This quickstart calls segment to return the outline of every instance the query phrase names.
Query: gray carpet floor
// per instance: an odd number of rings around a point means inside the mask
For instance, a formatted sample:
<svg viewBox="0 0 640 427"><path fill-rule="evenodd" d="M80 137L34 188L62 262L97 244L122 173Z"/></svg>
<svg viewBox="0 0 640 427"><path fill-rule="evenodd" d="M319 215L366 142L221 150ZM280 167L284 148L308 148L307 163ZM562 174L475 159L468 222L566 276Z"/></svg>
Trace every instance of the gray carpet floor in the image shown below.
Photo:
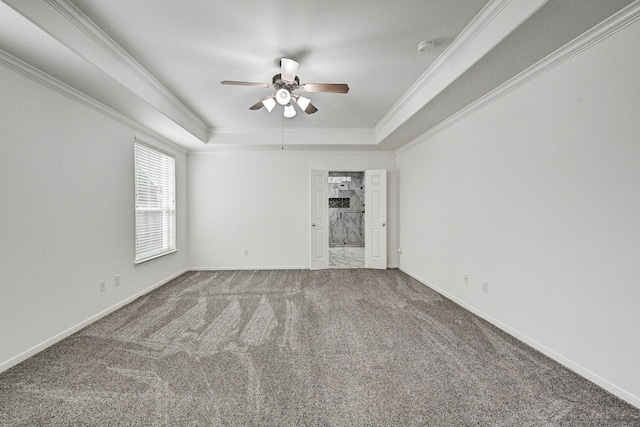
<svg viewBox="0 0 640 427"><path fill-rule="evenodd" d="M185 274L0 375L0 425L96 425L132 425L367 426L382 425L475 426L640 426L640 411L571 372L397 270L380 271L355 269L347 270L229 271L193 272Z"/></svg>

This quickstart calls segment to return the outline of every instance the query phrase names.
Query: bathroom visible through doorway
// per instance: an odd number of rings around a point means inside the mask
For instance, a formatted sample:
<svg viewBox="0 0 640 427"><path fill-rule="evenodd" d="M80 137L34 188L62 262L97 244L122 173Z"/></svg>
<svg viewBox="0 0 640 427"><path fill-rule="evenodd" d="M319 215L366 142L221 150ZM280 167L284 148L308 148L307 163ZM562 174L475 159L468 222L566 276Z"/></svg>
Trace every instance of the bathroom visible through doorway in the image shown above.
<svg viewBox="0 0 640 427"><path fill-rule="evenodd" d="M354 268L365 267L365 230L364 225L365 203L364 172L329 172L328 177L329 192L328 196L329 220L329 268Z"/></svg>

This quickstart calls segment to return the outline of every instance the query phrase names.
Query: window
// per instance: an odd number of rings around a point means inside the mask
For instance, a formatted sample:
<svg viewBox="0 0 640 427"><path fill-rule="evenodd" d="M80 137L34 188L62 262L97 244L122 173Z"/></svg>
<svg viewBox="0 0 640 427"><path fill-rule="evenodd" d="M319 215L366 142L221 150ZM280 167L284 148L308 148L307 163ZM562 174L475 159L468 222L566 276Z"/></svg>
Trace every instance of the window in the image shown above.
<svg viewBox="0 0 640 427"><path fill-rule="evenodd" d="M135 262L140 263L175 251L175 159L167 155L140 143L135 143L134 155L135 173Z"/></svg>

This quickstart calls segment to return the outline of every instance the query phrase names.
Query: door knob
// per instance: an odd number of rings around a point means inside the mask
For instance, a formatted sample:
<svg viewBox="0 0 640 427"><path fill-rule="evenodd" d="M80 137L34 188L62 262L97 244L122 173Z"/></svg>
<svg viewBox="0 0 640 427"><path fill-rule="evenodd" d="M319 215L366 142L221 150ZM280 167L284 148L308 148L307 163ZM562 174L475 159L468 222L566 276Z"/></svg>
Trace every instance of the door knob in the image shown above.
<svg viewBox="0 0 640 427"><path fill-rule="evenodd" d="M314 223L311 224L313 228L314 227L317 225Z"/></svg>
<svg viewBox="0 0 640 427"><path fill-rule="evenodd" d="M386 226L386 223L383 222L382 225L383 227Z"/></svg>

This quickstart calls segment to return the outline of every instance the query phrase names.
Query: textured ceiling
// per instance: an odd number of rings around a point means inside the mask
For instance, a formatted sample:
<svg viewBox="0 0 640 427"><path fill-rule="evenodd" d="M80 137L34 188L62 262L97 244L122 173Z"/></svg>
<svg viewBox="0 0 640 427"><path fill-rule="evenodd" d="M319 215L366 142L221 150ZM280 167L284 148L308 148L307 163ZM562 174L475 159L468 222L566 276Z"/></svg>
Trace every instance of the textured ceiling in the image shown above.
<svg viewBox="0 0 640 427"><path fill-rule="evenodd" d="M291 145L306 149L397 149L632 1L628 0L491 0L390 0L375 2L360 0L339 1L283 0L274 1L146 0L49 0L45 2L6 0L0 4L0 49L24 61L110 107L152 131L191 150L260 146L266 148L280 144L283 128ZM282 56L298 60L301 83L348 83L349 94L308 94L319 111L311 116L299 112L294 119L282 119L281 109L250 111L249 107L274 90L262 88L220 85L221 80L240 80L270 83ZM425 78L438 65L444 78L438 87ZM435 41L435 50L420 54L416 47L422 39Z"/></svg>

